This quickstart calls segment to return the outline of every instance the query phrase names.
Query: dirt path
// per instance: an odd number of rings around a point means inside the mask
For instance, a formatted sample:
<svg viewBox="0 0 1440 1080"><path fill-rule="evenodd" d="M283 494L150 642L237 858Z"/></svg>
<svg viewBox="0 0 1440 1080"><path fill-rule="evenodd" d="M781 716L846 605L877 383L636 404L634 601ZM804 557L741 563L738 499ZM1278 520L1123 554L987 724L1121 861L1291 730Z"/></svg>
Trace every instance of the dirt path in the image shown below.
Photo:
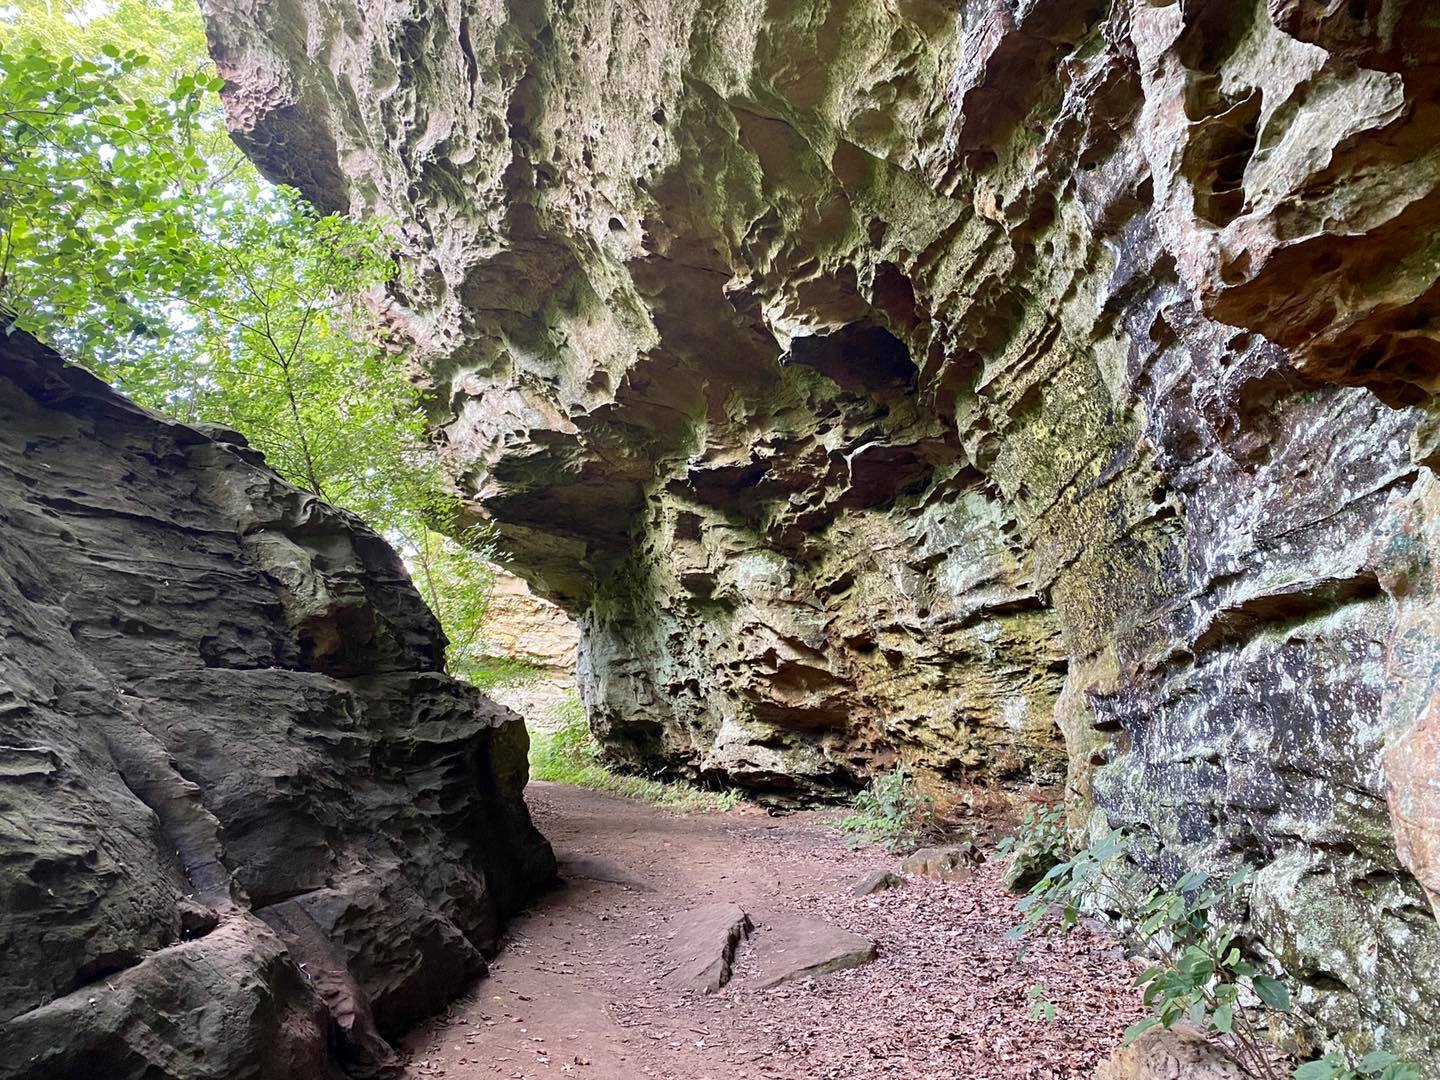
<svg viewBox="0 0 1440 1080"><path fill-rule="evenodd" d="M877 850L852 851L820 811L773 818L750 806L723 814L680 817L644 804L558 785L533 783L528 796L537 823L556 847L567 883L513 923L488 980L406 1040L412 1078L443 1076L456 1080L571 1076L585 1080L814 1080L860 1076L923 1078L1088 1078L1138 1015L1129 966L1111 942L1087 931L1033 945L1020 957L1004 931L1014 922L1013 899L997 887L998 867L988 865L968 881L946 884L918 881L862 899L849 896L849 886L872 869L894 869L895 859ZM675 962L666 946L672 922L692 907L725 899L752 912L816 915L876 941L880 957L864 967L765 991L753 988L753 955L742 945L730 984L713 996L693 998L665 987L662 978ZM1029 1018L1026 990L1037 982L1048 985L1059 1012L1053 1024Z"/></svg>

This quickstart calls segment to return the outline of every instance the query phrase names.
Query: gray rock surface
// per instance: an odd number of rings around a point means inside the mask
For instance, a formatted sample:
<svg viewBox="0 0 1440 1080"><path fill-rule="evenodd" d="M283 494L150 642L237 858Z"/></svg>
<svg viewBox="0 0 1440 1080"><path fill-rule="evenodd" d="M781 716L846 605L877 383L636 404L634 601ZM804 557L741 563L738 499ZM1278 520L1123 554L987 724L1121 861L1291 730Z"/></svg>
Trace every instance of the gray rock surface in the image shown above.
<svg viewBox="0 0 1440 1080"><path fill-rule="evenodd" d="M667 944L667 951L675 963L665 979L672 987L702 994L712 994L729 982L737 947L750 933L752 926L749 916L737 904L722 902L699 907L676 918L673 925L674 935Z"/></svg>
<svg viewBox="0 0 1440 1080"><path fill-rule="evenodd" d="M862 878L853 885L850 891L852 896L859 897L869 896L893 888L904 886L904 879L894 873L887 871L875 871Z"/></svg>
<svg viewBox="0 0 1440 1080"><path fill-rule="evenodd" d="M1046 0L544 1L506 4L208 0L212 39L236 136L270 175L295 181L322 205L384 214L405 238L416 273L385 309L396 335L414 343L433 387L433 423L476 514L496 520L519 573L581 621L580 680L593 725L617 757L718 778L777 798L842 791L898 757L937 780L1067 781L1076 833L1126 826L1151 873L1172 880L1186 867L1258 869L1246 938L1292 973L1300 1013L1362 1052L1379 1031L1393 1049L1439 1070L1440 729L1436 462L1440 460L1440 9L1428 0Z"/></svg>
<svg viewBox="0 0 1440 1080"><path fill-rule="evenodd" d="M282 482L230 433L206 434L139 409L21 333L0 336L0 956L0 1077L17 1080L316 1078L386 1073L395 1061L386 1037L438 1007L483 971L502 919L555 877L553 858L524 809L526 733L514 716L441 673L443 638L391 549L357 520Z"/></svg>
<svg viewBox="0 0 1440 1080"><path fill-rule="evenodd" d="M755 956L755 967L747 976L746 982L758 989L766 989L787 982L818 977L860 966L876 959L875 942L820 919L786 913L754 917L755 929L749 945Z"/></svg>

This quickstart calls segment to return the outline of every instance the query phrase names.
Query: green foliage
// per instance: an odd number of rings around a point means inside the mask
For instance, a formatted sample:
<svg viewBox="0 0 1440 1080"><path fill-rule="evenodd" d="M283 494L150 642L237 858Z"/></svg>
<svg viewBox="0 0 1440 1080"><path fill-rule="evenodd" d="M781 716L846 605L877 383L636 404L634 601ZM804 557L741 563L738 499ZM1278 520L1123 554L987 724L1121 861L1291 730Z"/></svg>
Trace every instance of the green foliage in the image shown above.
<svg viewBox="0 0 1440 1080"><path fill-rule="evenodd" d="M929 798L917 790L914 779L898 763L892 771L875 775L867 787L854 797L850 813L837 823L841 830L863 836L881 844L890 851L916 843L931 826L932 806Z"/></svg>
<svg viewBox="0 0 1440 1080"><path fill-rule="evenodd" d="M205 29L192 0L88 0L83 4L70 0L23 0L0 8L0 49L16 43L41 42L51 53L90 56L100 54L107 45L122 51L139 50L156 58L147 70L156 85L172 84L181 75L195 71L197 63L206 61Z"/></svg>
<svg viewBox="0 0 1440 1080"><path fill-rule="evenodd" d="M394 272L388 246L376 224L318 214L292 190L271 188L230 156L212 158L205 128L218 122L218 78L199 69L161 88L142 78L149 60L107 44L97 56L57 55L36 41L0 48L0 151L8 167L0 175L0 299L16 312L17 325L49 341L141 402L189 422L214 422L241 430L283 476L387 529L400 519L434 517L438 477L415 396L399 363L376 343L358 299Z"/></svg>
<svg viewBox="0 0 1440 1080"><path fill-rule="evenodd" d="M1155 886L1138 895L1131 888L1136 876L1127 868L1128 836L1116 829L1099 842L1054 865L1016 906L1024 918L1014 932L1018 937L1050 924L1050 913L1058 911L1060 931L1072 929L1086 904L1121 914L1137 951L1158 961L1136 979L1150 1014L1127 1030L1124 1041L1127 1045L1155 1026L1169 1028L1183 1018L1214 1035L1247 1070L1260 1077L1276 1077L1260 1028L1240 1004L1246 990L1267 1008L1280 1012L1289 1011L1289 995L1283 983L1262 971L1242 955L1235 931L1217 912L1239 910L1248 875L1242 871L1216 884L1205 874L1188 873L1168 888Z"/></svg>
<svg viewBox="0 0 1440 1080"><path fill-rule="evenodd" d="M1003 837L996 846L996 854L1005 858L1023 849L1034 849L1051 857L1052 865L1062 860L1066 853L1066 839L1064 825L1064 808L1060 805L1048 806L1030 806L1024 811L1018 835Z"/></svg>
<svg viewBox="0 0 1440 1080"><path fill-rule="evenodd" d="M495 553L492 529L477 525L461 532L458 541L432 531L426 522L415 522L415 532L404 534L402 547L415 584L443 626L448 640L447 660L451 673L485 689L507 684L501 673L486 662L482 646L494 578L492 563Z"/></svg>
<svg viewBox="0 0 1440 1080"><path fill-rule="evenodd" d="M294 190L270 187L228 139L198 12L189 0L115 0L109 5L29 5L0 14L0 304L14 311L16 325L47 340L139 402L191 423L209 422L240 431L285 479L356 513L402 548L465 668L472 663L489 594L488 537L468 534L457 544L442 543L433 531L454 528L456 507L444 487L416 394L399 359L380 346L363 299L396 272L391 249L378 224L318 214Z"/></svg>
<svg viewBox="0 0 1440 1080"><path fill-rule="evenodd" d="M482 655L474 659L465 658L457 665L452 660L452 671L481 690L488 691L504 688L524 686L540 680L544 670L530 659L524 656L500 656Z"/></svg>
<svg viewBox="0 0 1440 1080"><path fill-rule="evenodd" d="M197 285L189 273L195 221L192 208L196 200L206 202L207 169L197 147L198 118L206 92L219 89L216 79L191 75L153 96L137 97L126 91L149 62L143 54L107 46L93 57L56 53L35 42L0 49L0 151L6 166L0 177L0 299L17 312L21 326L56 340L47 330L66 327L68 346L89 354L89 347L114 338L141 340L165 331L168 319L141 300L154 297L156 307L188 293Z"/></svg>
<svg viewBox="0 0 1440 1080"><path fill-rule="evenodd" d="M1048 986L1041 984L1035 984L1027 989L1027 999L1029 1003L1029 1014L1031 1019L1051 1022L1055 1020L1057 1015L1057 1008L1049 996L1050 992Z"/></svg>
<svg viewBox="0 0 1440 1080"><path fill-rule="evenodd" d="M1279 1076L1262 1032L1266 1014L1289 1014L1292 1002L1285 982L1265 971L1243 953L1237 925L1248 903L1249 870L1243 869L1223 878L1190 871L1168 886L1135 887L1142 878L1131 856L1131 838L1117 828L1096 843L1056 862L1017 905L1023 921L1010 934L1019 939L1037 930L1069 932L1085 909L1111 913L1119 918L1135 951L1157 961L1136 978L1149 1014L1125 1031L1126 1046L1154 1027L1169 1028L1182 1019L1209 1033L1250 1074L1270 1080ZM1381 1051L1361 1061L1359 1071L1347 1070L1336 1055L1298 1067L1295 1079L1379 1077L1383 1080L1419 1080L1419 1071ZM1046 837L1052 823L1036 818L1031 831ZM1032 1002L1043 999L1044 991L1032 989Z"/></svg>
<svg viewBox="0 0 1440 1080"><path fill-rule="evenodd" d="M1005 887L1013 891L1024 891L1035 885L1047 871L1065 858L1067 847L1063 806L1033 806L1025 809L1018 835L1003 837L997 845L997 854L1008 859L1004 880Z"/></svg>
<svg viewBox="0 0 1440 1080"><path fill-rule="evenodd" d="M736 790L712 791L679 781L666 781L614 772L601 761L601 749L591 733L578 694L572 693L554 709L549 731L531 730L530 768L533 779L563 783L649 802L677 812L724 812L739 803L740 797Z"/></svg>
<svg viewBox="0 0 1440 1080"><path fill-rule="evenodd" d="M1402 1061L1387 1051L1375 1051L1364 1056L1354 1068L1349 1067L1338 1054L1329 1054L1318 1060L1301 1065L1294 1073L1294 1080L1390 1080L1423 1080L1418 1066Z"/></svg>

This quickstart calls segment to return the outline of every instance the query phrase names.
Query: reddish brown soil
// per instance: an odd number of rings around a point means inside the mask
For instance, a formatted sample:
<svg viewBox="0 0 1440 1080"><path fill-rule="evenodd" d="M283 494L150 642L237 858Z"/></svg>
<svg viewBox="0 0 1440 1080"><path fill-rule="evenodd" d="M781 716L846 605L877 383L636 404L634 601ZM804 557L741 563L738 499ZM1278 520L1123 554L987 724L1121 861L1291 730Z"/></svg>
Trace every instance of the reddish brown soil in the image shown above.
<svg viewBox="0 0 1440 1080"><path fill-rule="evenodd" d="M443 1076L456 1080L569 1076L589 1080L819 1080L823 1078L1088 1078L1139 1014L1130 967L1111 941L1087 929L1020 949L1004 935L1015 920L1012 897L998 887L999 867L987 864L969 881L941 884L919 881L866 898L851 898L848 886L872 869L892 869L898 860L876 849L854 851L828 823L834 814L813 811L775 819L749 806L718 815L678 816L648 805L562 786L535 783L528 796L537 823L570 868L568 883L513 923L490 975L449 1012L414 1032L407 1041L411 1078ZM670 920L693 906L730 899L751 912L792 911L825 918L878 942L879 958L867 967L761 992L746 988L753 955L742 945L731 984L712 997L692 999L662 986L662 977L674 962L665 949ZM1030 1019L1026 991L1037 982L1046 984L1059 1014L1054 1022Z"/></svg>

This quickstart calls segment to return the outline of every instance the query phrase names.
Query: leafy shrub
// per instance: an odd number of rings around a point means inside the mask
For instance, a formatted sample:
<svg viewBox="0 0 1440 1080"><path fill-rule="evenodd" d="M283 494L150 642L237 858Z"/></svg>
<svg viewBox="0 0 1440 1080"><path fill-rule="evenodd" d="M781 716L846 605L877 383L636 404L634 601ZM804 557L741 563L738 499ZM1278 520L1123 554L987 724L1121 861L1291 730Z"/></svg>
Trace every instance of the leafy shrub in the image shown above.
<svg viewBox="0 0 1440 1080"><path fill-rule="evenodd" d="M679 812L724 812L738 804L740 796L736 790L712 791L679 781L667 781L616 772L603 763L600 746L590 731L579 695L572 692L552 711L550 731L531 730L530 772L533 779L562 783L649 802Z"/></svg>
<svg viewBox="0 0 1440 1080"><path fill-rule="evenodd" d="M1036 930L1069 932L1085 907L1117 914L1135 950L1157 961L1136 978L1149 1014L1125 1031L1125 1046L1156 1026L1168 1029L1183 1018L1209 1034L1246 1070L1256 1077L1279 1080L1262 1028L1265 1013L1289 1013L1292 1003L1285 983L1244 956L1235 922L1247 904L1248 868L1222 879L1198 872L1187 873L1171 886L1136 890L1139 875L1129 856L1130 838L1118 828L1095 844L1055 863L1016 906L1023 918L1011 935L1020 938ZM1419 1069L1379 1050L1351 1069L1335 1054L1300 1066L1293 1074L1295 1080L1421 1080ZM1031 1015L1052 1016L1042 986L1031 989ZM1045 843L1051 823L1037 818L1032 821L1032 840ZM1026 842L1023 837L1008 848L1013 858Z"/></svg>
<svg viewBox="0 0 1440 1080"><path fill-rule="evenodd" d="M931 826L931 800L916 789L914 778L907 773L902 765L897 765L892 771L876 775L867 787L854 797L850 813L838 822L838 827L844 831L865 836L892 851L916 843Z"/></svg>
<svg viewBox="0 0 1440 1080"><path fill-rule="evenodd" d="M1009 890L1028 891L1054 866L1063 860L1067 851L1063 806L1057 805L1048 807L1029 807L1024 813L1020 830L1016 836L1003 838L996 846L997 855L1008 859L1003 884Z"/></svg>

